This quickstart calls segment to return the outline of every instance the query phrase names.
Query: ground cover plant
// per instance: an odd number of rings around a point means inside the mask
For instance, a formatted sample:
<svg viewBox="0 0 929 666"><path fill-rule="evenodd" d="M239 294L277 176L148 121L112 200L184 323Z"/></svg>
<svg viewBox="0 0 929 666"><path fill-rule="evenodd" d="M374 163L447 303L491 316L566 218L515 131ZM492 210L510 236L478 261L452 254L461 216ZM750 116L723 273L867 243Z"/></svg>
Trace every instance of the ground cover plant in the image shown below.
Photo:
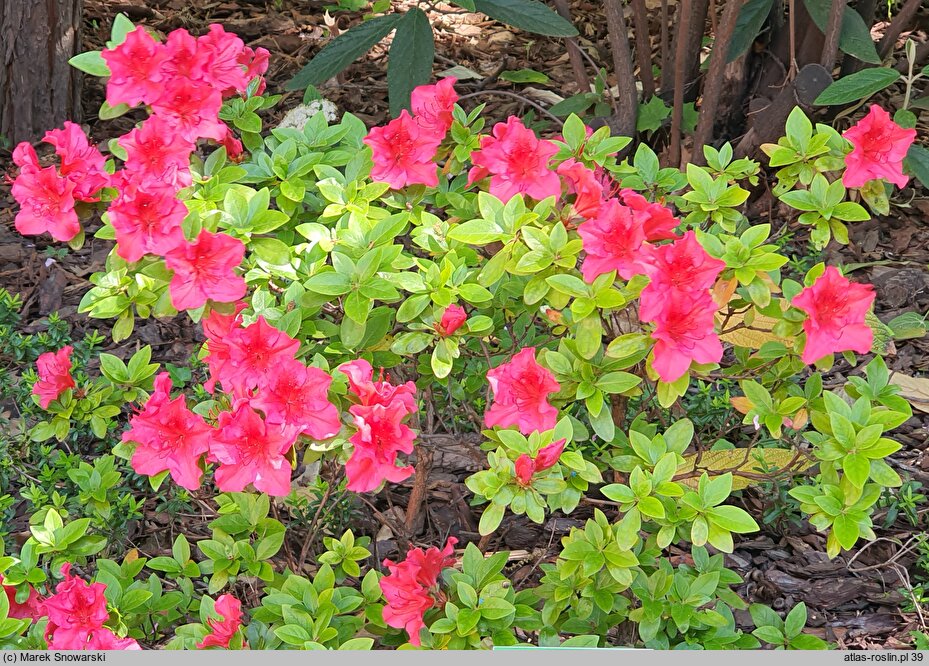
<svg viewBox="0 0 929 666"><path fill-rule="evenodd" d="M269 57L216 24L198 38L181 29L162 36L121 17L105 50L78 55L74 65L106 80L105 117L136 113L140 122L100 152L73 122L45 135L57 157L44 163L29 143L15 147L16 230L27 236L46 234L75 250L94 239L115 241L103 270L92 275L79 310L111 324L112 341L126 341L143 320L186 313L206 339L188 366L163 366L153 348L142 344L124 359L100 351L101 336L71 340L60 325L35 338L6 334L6 352L36 365L8 390L26 409L29 431L6 445L38 448L49 461L22 496L32 505L27 534L8 542L1 562L0 633L4 647L66 649L363 649L388 648L475 649L521 644L711 649L823 649L830 644L809 631L806 604L777 609L743 600L733 589L743 582L724 557L762 527L743 498L758 489L777 496L787 518L807 521L824 538L829 559L875 539L875 518L904 481L888 460L902 445L889 435L913 415L883 360L892 332L873 315L874 289L819 261L799 269L790 263L783 232L747 219L744 207L762 166L774 168L774 195L795 214L813 249L849 241L849 227L869 220L909 178L902 163L917 134L877 105L843 134L795 109L780 140L762 147L769 163L734 158L731 146L703 147L705 164L665 169L646 143L625 156L630 141L569 115L558 137L541 138L517 116L488 124L482 106L460 106L453 76L412 91L408 110L372 128L348 112L334 122L317 112L300 128L265 128L262 115L279 101L263 82ZM476 539L449 535L430 545L410 543L432 464L451 437L469 440L480 465L465 479ZM125 529L141 507L131 492L159 491L167 513L211 510L207 534L175 536L168 553L150 557L124 547ZM517 583L506 550L491 548L507 520L539 524L586 512ZM394 556L377 559L372 539L346 527L358 510L374 513L400 544ZM402 486L410 491L405 514L374 503ZM737 424L715 417L708 403L737 411ZM0 313L15 325L16 298L8 296ZM305 533L302 552L294 553L288 531Z"/></svg>

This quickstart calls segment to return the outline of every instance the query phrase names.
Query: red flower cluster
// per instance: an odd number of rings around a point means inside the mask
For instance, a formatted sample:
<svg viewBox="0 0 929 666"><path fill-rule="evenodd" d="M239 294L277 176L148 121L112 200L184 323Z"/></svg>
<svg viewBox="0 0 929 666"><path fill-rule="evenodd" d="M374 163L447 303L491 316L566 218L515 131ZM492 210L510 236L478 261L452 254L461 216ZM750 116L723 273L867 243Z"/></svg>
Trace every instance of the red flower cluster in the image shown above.
<svg viewBox="0 0 929 666"><path fill-rule="evenodd" d="M510 361L488 371L487 378L493 392L494 402L485 414L485 424L489 427L499 426L504 427L517 426L522 434L528 435L536 431L545 431L554 428L557 422L558 410L548 403L548 396L560 390L560 386L550 371L538 364L535 358L535 348L527 347L518 352Z"/></svg>
<svg viewBox="0 0 929 666"><path fill-rule="evenodd" d="M102 583L88 584L83 580L70 574L70 563L65 563L61 570L65 580L56 586L56 593L42 602L42 612L49 617L45 632L45 638L50 650L142 650L134 639L117 637L112 631L103 625L109 619L104 592L107 586Z"/></svg>
<svg viewBox="0 0 929 666"><path fill-rule="evenodd" d="M407 479L414 471L412 466L396 467L398 453L409 454L413 452L415 435L409 427L400 423L404 418L417 410L415 399L416 386L411 381L396 387L388 381L373 381L373 368L366 360L361 359L340 365L339 370L348 377L350 390L360 402L349 408L358 431L349 439L354 448L346 465L347 489L357 492L369 492L378 488L385 480L396 483Z"/></svg>
<svg viewBox="0 0 929 666"><path fill-rule="evenodd" d="M244 91L251 79L265 72L269 54L263 48L253 52L238 37L213 24L207 34L195 39L183 28L172 32L164 43L159 43L141 26L129 33L121 45L102 53L112 73L107 87L107 101L110 105L143 103L149 106L153 115L118 141L127 154L123 170L113 177L120 193L108 211L116 236L118 254L127 261L137 261L147 254L165 257L166 264L174 273L170 286L172 304L179 310L199 308L209 300L232 303L246 294L245 280L233 272L244 256L244 244L228 235L202 231L196 240L188 244L181 227L188 210L177 197L178 191L191 183L188 161L198 139L207 138L226 143L232 153L241 152L241 146L231 136L229 128L217 117L224 97Z"/></svg>
<svg viewBox="0 0 929 666"><path fill-rule="evenodd" d="M679 222L666 207L649 201L633 190L621 190L617 198L608 199L597 206L585 205L581 210L597 212L578 227L586 255L581 268L584 280L591 284L599 275L614 271L625 280L643 274L650 278L650 283L641 294L640 319L656 324L652 336L656 341L652 366L663 382L673 382L687 372L691 362L706 363L718 362L722 355L722 346L715 332L715 313L718 308L708 292L726 264L709 256L698 243L692 230L679 239L674 232ZM656 245L652 243L664 240L674 240L672 244Z"/></svg>
<svg viewBox="0 0 929 666"><path fill-rule="evenodd" d="M534 458L526 454L520 455L515 462L515 471L517 482L523 486L530 486L533 476L537 473L553 467L558 461L566 446L566 439L561 439L541 449Z"/></svg>
<svg viewBox="0 0 929 666"><path fill-rule="evenodd" d="M178 198L179 190L191 184L190 157L199 138L222 142L233 156L243 149L218 116L223 98L245 91L250 81L266 72L269 54L264 48L254 51L220 25L211 25L207 34L195 39L183 28L172 32L164 43L157 42L144 27L134 28L120 45L101 53L111 72L106 93L110 106L146 104L152 112L148 119L117 141L126 154L122 170L109 177L104 169L105 159L74 123L65 123L64 129L49 132L44 140L54 145L61 160L60 172L53 167L40 168L35 151L25 142L14 151L14 160L21 169L12 190L21 207L16 219L17 229L24 234L39 234L48 231L56 240L69 241L81 231L75 201L97 201L100 189L110 184L119 192L107 211L117 240L117 254L128 262L136 262L146 255L162 256L174 274L170 287L171 301L177 310L201 308L209 300L232 303L246 294L245 280L234 272L244 256L244 244L228 235L205 232L189 244L181 227L188 210Z"/></svg>
<svg viewBox="0 0 929 666"><path fill-rule="evenodd" d="M57 352L47 352L40 355L37 360L38 380L33 387L32 393L39 397L40 406L45 409L65 391L76 386L75 382L70 373L72 366L70 358L73 349L70 345L64 347Z"/></svg>
<svg viewBox="0 0 929 666"><path fill-rule="evenodd" d="M438 578L444 568L453 566L455 561L453 549L458 540L450 536L444 549L432 547L425 551L418 548L411 549L403 562L395 563L385 559L384 564L391 572L380 580L380 586L387 603L383 610L383 619L389 626L406 630L409 635L411 644L419 647L421 643L419 633L424 626L423 615L436 604Z"/></svg>
<svg viewBox="0 0 929 666"><path fill-rule="evenodd" d="M59 168L52 166L41 168L34 148L27 142L20 143L13 152L13 161L21 169L12 186L12 194L21 207L14 221L16 229L23 235L37 235L47 232L57 241L71 241L80 231L80 224L75 207L76 201L95 202L99 191L109 183L109 176L105 170L105 159L96 147L90 145L86 136L78 125L66 120L63 128L47 132L43 141L54 146L61 163Z"/></svg>
<svg viewBox="0 0 929 666"><path fill-rule="evenodd" d="M680 222L668 209L660 204L650 202L636 192L627 189L621 191L618 198L611 198L596 207L597 214L578 226L586 256L581 268L584 280L591 284L598 276L615 270L624 279L629 279L635 275L646 273L645 267L650 262L652 246L648 243L676 238L674 230Z"/></svg>
<svg viewBox="0 0 929 666"><path fill-rule="evenodd" d="M372 128L363 141L372 149L374 165L370 176L376 181L385 182L396 190L412 184L421 184L433 187L438 185L437 165L434 160L439 146L444 139L453 121L452 113L458 96L454 89L455 78L449 76L435 85L417 87L411 94L412 115L406 110L385 126Z"/></svg>
<svg viewBox="0 0 929 666"><path fill-rule="evenodd" d="M341 427L338 411L328 400L329 375L296 359L299 343L269 324L260 315L255 323L243 328L240 313L245 304L238 304L234 313L229 315L213 312L203 320L211 379L206 386L211 392L218 381L234 399L232 410L219 414L215 428L187 408L185 397L170 399L171 382L166 372L156 378L155 391L142 412L130 420L131 429L123 434L123 441L138 442L131 463L136 472L152 476L168 469L177 484L192 490L199 487L202 475L201 462L205 453L207 462L219 463L214 475L219 490L237 492L251 484L260 491L277 496L288 495L290 490L291 467L286 455L301 434L320 440L334 436Z"/></svg>

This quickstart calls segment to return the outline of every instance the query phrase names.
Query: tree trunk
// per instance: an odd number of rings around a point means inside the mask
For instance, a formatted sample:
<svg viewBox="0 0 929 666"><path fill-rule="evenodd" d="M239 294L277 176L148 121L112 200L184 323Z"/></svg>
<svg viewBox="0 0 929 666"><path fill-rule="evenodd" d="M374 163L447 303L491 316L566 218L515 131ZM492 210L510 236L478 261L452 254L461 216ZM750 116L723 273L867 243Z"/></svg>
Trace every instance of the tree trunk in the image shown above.
<svg viewBox="0 0 929 666"><path fill-rule="evenodd" d="M66 119L78 121L80 117L80 91L81 73L66 62L79 52L80 44L81 12L82 0L0 0L0 134L15 144L21 141L33 142L41 138L45 131L61 126Z"/></svg>

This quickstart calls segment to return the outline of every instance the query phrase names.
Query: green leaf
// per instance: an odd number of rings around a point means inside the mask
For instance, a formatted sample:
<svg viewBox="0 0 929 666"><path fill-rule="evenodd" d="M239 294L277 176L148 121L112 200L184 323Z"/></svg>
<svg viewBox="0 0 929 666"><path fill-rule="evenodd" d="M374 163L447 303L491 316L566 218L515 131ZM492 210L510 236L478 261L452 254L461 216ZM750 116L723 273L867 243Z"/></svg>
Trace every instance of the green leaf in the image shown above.
<svg viewBox="0 0 929 666"><path fill-rule="evenodd" d="M283 242L275 238L252 238L249 248L256 254L258 258L272 265L280 266L289 265L291 260L291 252L290 247Z"/></svg>
<svg viewBox="0 0 929 666"><path fill-rule="evenodd" d="M347 640L339 646L338 650L369 651L372 649L374 642L374 638L364 637L358 637Z"/></svg>
<svg viewBox="0 0 929 666"><path fill-rule="evenodd" d="M887 67L875 67L866 69L844 77L828 86L815 100L815 104L824 106L846 104L865 99L889 86L898 80L901 74L894 69Z"/></svg>
<svg viewBox="0 0 929 666"><path fill-rule="evenodd" d="M447 234L447 238L469 244L474 245L485 245L506 238L506 235L500 226L492 220L480 219L475 219L455 226Z"/></svg>
<svg viewBox="0 0 929 666"><path fill-rule="evenodd" d="M745 511L741 508L729 505L723 505L711 508L707 511L707 515L713 523L726 530L737 533L749 533L758 531L759 527L752 517Z"/></svg>
<svg viewBox="0 0 929 666"><path fill-rule="evenodd" d="M534 0L474 0L475 9L500 22L540 35L562 37L577 36L578 32L571 23L563 18L543 4Z"/></svg>
<svg viewBox="0 0 929 666"><path fill-rule="evenodd" d="M583 93L566 98L555 104L549 109L552 114L558 117L566 117L573 113L578 114L582 113L599 100L599 96L593 93Z"/></svg>
<svg viewBox="0 0 929 666"><path fill-rule="evenodd" d="M929 188L929 149L915 143L913 143L910 147L903 163L903 167L905 172L915 177L924 187Z"/></svg>
<svg viewBox="0 0 929 666"><path fill-rule="evenodd" d="M69 59L69 64L79 70L92 76L101 77L110 76L111 73L100 51L89 51L77 55Z"/></svg>
<svg viewBox="0 0 929 666"><path fill-rule="evenodd" d="M624 372L610 372L600 377L596 382L596 387L607 393L622 393L631 389L638 385L641 380L638 376Z"/></svg>
<svg viewBox="0 0 929 666"><path fill-rule="evenodd" d="M407 11L397 24L396 31L389 52L389 59L387 75L390 108L392 116L397 116L402 109L409 109L411 92L416 87L427 83L431 80L434 57L434 43L433 32L428 18L424 12L415 7Z"/></svg>
<svg viewBox="0 0 929 666"><path fill-rule="evenodd" d="M867 480L870 473L870 461L863 454L853 453L849 453L844 458L842 466L847 478L850 483L857 488L862 488Z"/></svg>
<svg viewBox="0 0 929 666"><path fill-rule="evenodd" d="M750 0L741 7L737 20L736 27L731 39L727 56L727 62L732 62L747 51L759 33L774 4L774 0Z"/></svg>
<svg viewBox="0 0 929 666"><path fill-rule="evenodd" d="M349 276L331 271L320 273L309 278L304 285L308 292L324 295L333 296L343 295L351 291L351 280Z"/></svg>
<svg viewBox="0 0 929 666"><path fill-rule="evenodd" d="M585 359L592 359L602 348L602 323L598 312L583 319L577 323L576 338L576 342L578 353Z"/></svg>
<svg viewBox="0 0 929 666"><path fill-rule="evenodd" d="M839 47L844 53L851 55L861 61L872 64L880 64L881 60L870 34L870 30L858 12L847 4L843 16ZM814 22L821 32L826 33L829 11L832 4L832 0L804 0L804 3Z"/></svg>
<svg viewBox="0 0 929 666"><path fill-rule="evenodd" d="M127 35L135 29L134 25L123 13L119 13L115 16L111 31L110 39L107 43L107 48L111 49L122 44L125 40Z"/></svg>
<svg viewBox="0 0 929 666"><path fill-rule="evenodd" d="M514 83L528 83L545 84L549 83L550 79L546 74L530 69L525 68L518 70L508 70L501 73L498 78L507 81Z"/></svg>
<svg viewBox="0 0 929 666"><path fill-rule="evenodd" d="M752 632L753 635L762 640L773 645L783 645L785 642L785 638L781 630L773 626L760 626Z"/></svg>
<svg viewBox="0 0 929 666"><path fill-rule="evenodd" d="M301 90L310 85L318 86L333 77L383 39L404 18L403 14L393 13L374 18L354 27L340 35L326 46L286 84L285 90Z"/></svg>
<svg viewBox="0 0 929 666"><path fill-rule="evenodd" d="M788 638L792 638L800 634L806 624L808 613L804 602L800 602L789 612L785 619L785 633Z"/></svg>
<svg viewBox="0 0 929 666"><path fill-rule="evenodd" d="M492 503L485 507L480 519L479 526L479 533L483 536L490 534L496 530L503 518L505 511L505 506L497 503Z"/></svg>
<svg viewBox="0 0 929 666"><path fill-rule="evenodd" d="M840 515L835 518L833 525L833 534L843 549L847 550L853 547L859 538L859 529L857 523L846 515Z"/></svg>
<svg viewBox="0 0 929 666"><path fill-rule="evenodd" d="M643 103L639 105L636 123L636 130L641 132L658 130L661 126L663 121L669 117L671 113L671 109L666 105L662 99L657 96L653 96L647 103Z"/></svg>

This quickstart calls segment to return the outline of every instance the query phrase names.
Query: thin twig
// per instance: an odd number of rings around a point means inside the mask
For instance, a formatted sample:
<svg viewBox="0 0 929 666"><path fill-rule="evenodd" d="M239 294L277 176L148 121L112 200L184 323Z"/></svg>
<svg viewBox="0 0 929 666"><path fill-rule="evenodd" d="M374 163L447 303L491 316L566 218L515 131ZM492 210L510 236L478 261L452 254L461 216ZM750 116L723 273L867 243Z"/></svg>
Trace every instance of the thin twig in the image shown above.
<svg viewBox="0 0 929 666"><path fill-rule="evenodd" d="M832 0L825 36L825 40L822 52L821 61L822 66L831 73L834 67L838 53L839 42L843 20L844 13L847 4L847 0Z"/></svg>
<svg viewBox="0 0 929 666"><path fill-rule="evenodd" d="M679 7L680 15L679 27L682 32L677 39L674 70L674 86L669 159L671 167L678 168L681 164L681 144L682 140L681 131L683 117L684 89L686 73L684 64L687 60L687 40L684 33L687 29L692 19L693 7L693 0L681 0Z"/></svg>
<svg viewBox="0 0 929 666"><path fill-rule="evenodd" d="M614 112L616 135L634 137L636 122L638 101L634 71L621 0L606 0L606 17L609 39L618 91Z"/></svg>
<svg viewBox="0 0 929 666"><path fill-rule="evenodd" d="M484 95L496 95L509 97L531 106L561 126L564 126L564 121L553 114L542 106L523 96L513 92L498 90L484 90L467 94L459 97L459 101Z"/></svg>
<svg viewBox="0 0 929 666"><path fill-rule="evenodd" d="M566 48L578 86L579 90L585 93L590 91L590 81L585 67L581 49L575 37L566 37ZM573 20L568 2L567 0L554 0L556 10L560 16L573 25Z"/></svg>
<svg viewBox="0 0 929 666"><path fill-rule="evenodd" d="M722 89L729 48L743 0L729 0L725 7L719 28L711 54L709 67L704 86L703 101L694 138L692 161L699 165L704 164L703 146L712 142L714 125L717 120L716 116Z"/></svg>
<svg viewBox="0 0 929 666"><path fill-rule="evenodd" d="M631 0L635 33L635 50L636 58L639 69L639 78L642 84L643 98L648 99L655 95L655 82L652 69L651 50L647 9L644 0Z"/></svg>

